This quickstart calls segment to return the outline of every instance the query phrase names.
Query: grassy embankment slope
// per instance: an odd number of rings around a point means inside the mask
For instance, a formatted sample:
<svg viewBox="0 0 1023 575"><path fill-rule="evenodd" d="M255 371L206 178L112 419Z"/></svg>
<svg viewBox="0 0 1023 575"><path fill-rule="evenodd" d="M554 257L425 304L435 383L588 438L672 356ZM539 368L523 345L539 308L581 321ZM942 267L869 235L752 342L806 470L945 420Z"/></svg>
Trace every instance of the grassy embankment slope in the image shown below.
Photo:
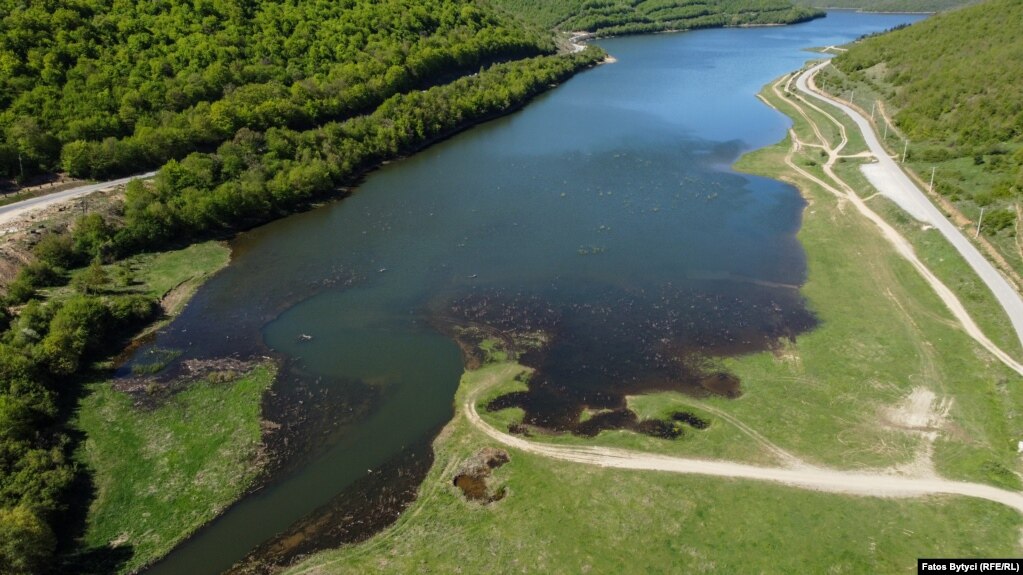
<svg viewBox="0 0 1023 575"><path fill-rule="evenodd" d="M848 99L854 91L856 103L868 111L879 100L895 122L888 130L888 146L898 154L909 140L908 164L926 186L935 167L934 189L937 197L953 215L953 220L972 233L984 208L981 237L1019 283L1019 275L1023 270L1023 248L1017 235L1023 189L1023 86L1011 67L1023 55L1023 41L1013 23L1023 20L1023 4L1010 0L992 0L982 4L938 15L894 33L860 41L836 58L823 77L827 90Z"/></svg>
<svg viewBox="0 0 1023 575"><path fill-rule="evenodd" d="M611 0L603 2L580 0L561 1L545 0L487 0L488 3L507 13L546 30L575 31L591 32L601 36L728 26L742 26L797 23L822 15L818 9L794 6L787 0L765 0L754 2L743 0L712 0L697 2L669 0Z"/></svg>
<svg viewBox="0 0 1023 575"><path fill-rule="evenodd" d="M847 284L856 280L851 268L870 268L873 279L855 288L888 298L888 303L861 301L871 313L855 312L857 302L852 294L827 293L814 297L823 286L815 282L813 255L816 251L813 238L802 239L811 259L809 280L803 290L819 313L839 306L847 311L842 324L857 327L832 341L835 350L861 349L858 354L840 350L830 354L838 362L821 373L841 373L840 365L864 357L868 364L888 358L909 369L889 374L888 384L929 387L941 396L952 397L951 424L945 427L935 446L934 459L938 472L945 476L992 483L1018 489L1019 462L1014 449L1015 438L1023 433L1016 407L1023 398L1017 385L1018 376L988 356L951 321L949 313L917 274L882 241L870 223L860 217L861 232L845 236L851 245L846 255L820 266L827 271L828 283ZM868 159L847 157L835 164L835 173L868 199L867 203L912 242L922 260L956 293L987 334L1011 353L1019 354L1019 343L1001 308L957 253L934 230L926 230L906 216L891 202L875 193L859 172L858 165ZM793 158L797 165L827 181L818 164L823 161L819 149L804 146ZM852 157L866 149L849 120L843 122L851 142L842 153ZM867 323L890 322L890 333L877 339L869 337L873 330ZM823 313L824 327L800 341L800 347L829 332L828 314ZM796 122L796 135L803 143L815 141L802 130L805 119ZM820 127L828 124L822 113L803 107ZM883 438L875 438L874 448L891 449L891 445ZM810 215L818 204L811 204L803 229L815 225ZM834 108L819 106L833 117L842 120L843 116ZM875 385L882 382L874 375L863 374L864 381ZM877 266L879 257L894 258L887 267ZM791 114L794 109L778 104L782 99L772 98L778 108ZM858 327L852 319L857 313L863 316ZM815 301L834 301L819 308ZM774 177L787 177L783 170ZM794 98L785 98L784 103L795 102ZM874 243L865 242L874 235ZM890 321L893 314L900 321Z"/></svg>
<svg viewBox="0 0 1023 575"><path fill-rule="evenodd" d="M938 12L977 3L981 0L795 0L795 4L823 8L848 9L872 12Z"/></svg>
<svg viewBox="0 0 1023 575"><path fill-rule="evenodd" d="M451 482L466 461L492 441L469 424L461 410L435 442L437 458L414 506L391 528L363 544L319 554L289 570L288 574L480 570L644 573L672 568L692 572L828 572L877 573L914 572L917 557L938 554L989 555L1020 552L1018 536L1023 520L1016 512L983 502L941 496L915 500L889 500L816 493L752 482L697 478L657 472L623 471L554 461L510 448L511 462L495 470L491 489L506 488L506 498L486 505L466 501ZM787 140L742 158L739 168L797 183L808 202L799 236L807 252L809 278L802 291L822 320L822 327L775 351L729 360L724 365L743 378L744 395L736 400L688 398L674 393L631 398L630 405L645 417L661 417L677 409L689 409L712 422L709 428L670 442L625 432L604 432L594 440L536 435L529 440L618 446L649 451L778 464L755 435L812 462L840 468L875 468L908 463L908 474L927 468L927 438L900 427L889 412L919 386L953 401L948 420L941 424L932 457L940 475L983 481L1018 489L1018 462L1011 443L1022 431L1016 409L1023 398L1011 372L991 359L952 323L951 317L919 275L880 237L875 227L847 204L787 168L784 162L793 141ZM465 375L455 401L458 406L481 386L488 386L477 402L484 419L501 428L522 416L515 409L488 414L483 407L493 395L525 385L515 377L523 370L490 349L493 364ZM797 165L823 179L818 148L804 147L792 157ZM827 139L836 143L837 131L822 114L807 111ZM808 121L794 114L795 132L802 142L815 141ZM795 113L770 87L762 94L777 108ZM806 533L814 533L814 545L805 545Z"/></svg>

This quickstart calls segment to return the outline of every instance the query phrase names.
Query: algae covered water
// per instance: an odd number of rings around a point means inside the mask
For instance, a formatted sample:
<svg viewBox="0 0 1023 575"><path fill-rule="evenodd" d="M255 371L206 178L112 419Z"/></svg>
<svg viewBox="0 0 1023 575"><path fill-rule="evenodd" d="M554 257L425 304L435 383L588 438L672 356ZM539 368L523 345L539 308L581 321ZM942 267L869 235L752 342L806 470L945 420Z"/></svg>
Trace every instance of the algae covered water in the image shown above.
<svg viewBox="0 0 1023 575"><path fill-rule="evenodd" d="M169 555L151 573L221 573L261 545L260 554L275 561L363 537L391 521L413 494L430 463L429 441L453 413L452 398L464 366L458 346L438 325L477 325L500 332L544 332L549 345L522 359L539 370L531 391L498 400L525 409L528 424L587 435L605 427L637 427L623 409L622 396L651 389L682 388L695 393L740 393L741 384L707 368L702 359L763 349L779 338L796 337L816 323L797 290L805 277L805 257L796 237L804 204L795 188L775 181L734 173L729 167L741 153L781 140L789 121L754 97L764 84L815 56L801 49L843 43L920 17L832 12L824 19L788 27L713 30L600 41L618 61L581 74L513 115L485 124L374 173L346 199L248 232L235 241L233 263L200 290L181 316L158 336L153 346L184 351L181 358L273 355L282 365L269 417L306 443L305 456ZM582 408L606 409L611 415L580 428ZM292 537L271 540L291 528Z"/></svg>

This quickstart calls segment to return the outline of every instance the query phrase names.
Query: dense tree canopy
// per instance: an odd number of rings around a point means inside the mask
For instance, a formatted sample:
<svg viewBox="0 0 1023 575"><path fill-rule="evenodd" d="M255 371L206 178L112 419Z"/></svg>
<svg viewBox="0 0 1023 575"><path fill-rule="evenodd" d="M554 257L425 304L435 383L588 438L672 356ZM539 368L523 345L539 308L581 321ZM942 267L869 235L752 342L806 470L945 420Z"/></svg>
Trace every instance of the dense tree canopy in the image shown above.
<svg viewBox="0 0 1023 575"><path fill-rule="evenodd" d="M99 176L157 166L200 145L216 145L242 127L261 130L274 126L302 128L372 109L389 96L414 87L426 87L451 74L475 70L484 64L552 51L551 40L510 25L468 0L432 0L241 2L215 0L144 2L112 0L1 0L0 29L0 176L17 174L19 152L27 170L64 168L78 175Z"/></svg>
<svg viewBox="0 0 1023 575"><path fill-rule="evenodd" d="M566 31L587 31L605 35L674 30L685 30L710 27L787 23L794 23L823 15L818 9L796 7L788 0L487 0L500 9L546 28L554 28Z"/></svg>

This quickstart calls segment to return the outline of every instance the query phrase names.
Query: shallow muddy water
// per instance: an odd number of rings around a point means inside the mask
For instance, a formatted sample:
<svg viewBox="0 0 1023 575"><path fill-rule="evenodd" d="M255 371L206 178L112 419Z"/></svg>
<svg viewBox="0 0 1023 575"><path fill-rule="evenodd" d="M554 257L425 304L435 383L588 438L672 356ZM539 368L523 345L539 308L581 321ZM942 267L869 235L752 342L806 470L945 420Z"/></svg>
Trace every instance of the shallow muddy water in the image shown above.
<svg viewBox="0 0 1023 575"><path fill-rule="evenodd" d="M220 574L261 544L272 562L364 537L388 523L407 504L430 461L428 441L453 414L452 397L463 367L457 343L433 327L441 323L477 323L500 331L544 330L549 344L522 357L539 371L529 392L498 399L495 406L523 406L531 425L589 435L604 427L628 427L658 435L659 429L641 429L623 408L624 394L667 388L730 395L741 393L741 381L714 368L715 357L769 348L778 339L797 337L816 323L797 290L805 276L805 257L796 237L804 204L794 187L733 172L727 167L743 152L781 140L789 122L753 97L763 84L816 56L801 48L838 44L918 18L834 12L825 19L790 27L716 30L600 41L619 62L583 73L514 114L476 128L372 174L349 198L245 233L235 242L233 263L199 291L181 316L155 339L154 346L182 351L181 358L273 355L283 362L269 418L305 411L314 414L302 456L148 572ZM607 414L578 423L584 407Z"/></svg>

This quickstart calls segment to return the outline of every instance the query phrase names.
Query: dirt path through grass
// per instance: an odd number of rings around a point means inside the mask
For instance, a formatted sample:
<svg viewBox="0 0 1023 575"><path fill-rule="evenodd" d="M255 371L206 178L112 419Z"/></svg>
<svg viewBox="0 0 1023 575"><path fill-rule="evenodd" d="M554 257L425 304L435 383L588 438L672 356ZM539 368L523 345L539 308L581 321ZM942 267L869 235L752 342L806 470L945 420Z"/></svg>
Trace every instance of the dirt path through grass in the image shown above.
<svg viewBox="0 0 1023 575"><path fill-rule="evenodd" d="M810 124L828 156L827 161L822 168L834 185L825 182L795 164L791 156L800 144L793 133L793 148L786 157L786 164L795 171L838 197L840 201L850 203L863 215L877 225L882 234L895 248L898 253L913 265L952 313L965 332L1012 370L1023 376L1023 366L993 343L979 328L956 295L919 259L910 243L880 216L868 207L849 185L834 173L833 166L847 142L844 125L824 110L806 101L800 94L791 92L788 83L785 91L794 95L796 99L826 116L839 127L842 135L841 143L833 147L829 146L813 119L798 105L791 100L783 97L783 101L789 102ZM795 82L800 92L811 93L810 89L806 86L807 82L822 66L817 66L801 74ZM778 95L782 96L777 83L772 87ZM940 220L954 229L939 213ZM980 277L991 287L983 273ZM1013 292L1012 297L1019 301L1019 296ZM1023 314L1017 320L1023 325ZM936 226L941 222L931 222ZM928 203L929 208L937 210ZM875 151L875 156L882 155ZM997 276L992 267L991 271Z"/></svg>
<svg viewBox="0 0 1023 575"><path fill-rule="evenodd" d="M562 446L533 442L501 431L491 426L481 418L476 408L477 398L489 388L511 378L523 368L510 364L506 369L495 371L467 395L463 408L464 415L471 424L492 439L506 446L552 459L603 467L700 475L773 482L811 490L856 495L886 497L919 497L931 495L959 495L984 499L1003 504L1023 513L1023 494L981 484L946 480L934 477L916 477L896 474L895 469L872 472L843 471L814 466L797 459L781 467L763 467L718 460L704 460L646 453L614 448L591 446Z"/></svg>

